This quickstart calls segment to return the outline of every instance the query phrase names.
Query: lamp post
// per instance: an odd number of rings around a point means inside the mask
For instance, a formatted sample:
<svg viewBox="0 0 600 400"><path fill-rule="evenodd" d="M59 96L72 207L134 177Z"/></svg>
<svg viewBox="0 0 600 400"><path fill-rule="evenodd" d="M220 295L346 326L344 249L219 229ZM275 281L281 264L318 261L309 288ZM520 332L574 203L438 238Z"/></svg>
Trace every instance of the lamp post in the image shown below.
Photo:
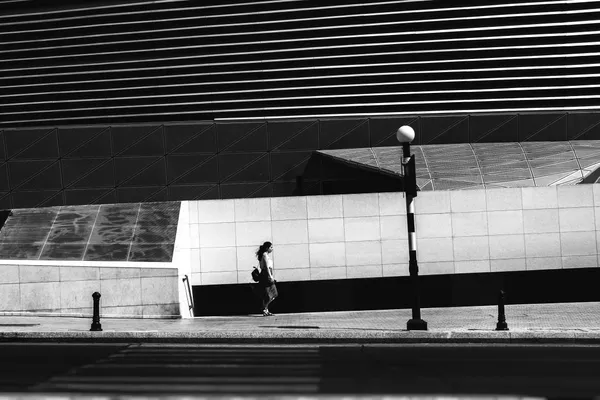
<svg viewBox="0 0 600 400"><path fill-rule="evenodd" d="M410 126L404 125L399 128L396 135L398 140L402 145L403 156L402 157L402 163L404 174L404 186L406 202L407 219L409 254L409 270L413 293L412 317L407 323L407 330L427 330L427 322L421 319L420 304L420 294L417 259L416 254L416 240L415 229L414 206L413 198L417 196L416 173L415 160L414 155L410 155L410 142L415 138L415 132Z"/></svg>

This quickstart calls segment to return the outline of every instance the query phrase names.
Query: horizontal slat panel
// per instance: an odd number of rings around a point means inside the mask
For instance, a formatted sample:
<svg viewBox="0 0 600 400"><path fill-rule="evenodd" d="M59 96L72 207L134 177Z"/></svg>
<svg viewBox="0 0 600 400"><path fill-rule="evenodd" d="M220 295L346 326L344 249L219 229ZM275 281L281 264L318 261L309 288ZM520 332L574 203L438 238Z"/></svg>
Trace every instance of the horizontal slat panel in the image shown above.
<svg viewBox="0 0 600 400"><path fill-rule="evenodd" d="M0 127L55 123L161 121L224 118L311 117L345 115L370 115L525 110L581 110L597 108L600 80L600 1L478 2L474 4L455 1L385 1L364 3L359 1L304 1L208 2L201 5L191 1L65 3L60 7L38 0L12 3L13 11L0 14Z"/></svg>

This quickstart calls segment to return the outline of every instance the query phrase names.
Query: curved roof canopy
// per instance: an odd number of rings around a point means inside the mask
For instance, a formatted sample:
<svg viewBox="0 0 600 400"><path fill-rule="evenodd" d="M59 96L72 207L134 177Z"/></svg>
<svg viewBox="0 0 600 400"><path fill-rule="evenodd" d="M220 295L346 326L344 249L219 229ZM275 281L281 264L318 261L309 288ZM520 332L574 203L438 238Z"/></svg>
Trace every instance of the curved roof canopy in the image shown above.
<svg viewBox="0 0 600 400"><path fill-rule="evenodd" d="M592 183L598 178L600 163L600 140L578 140L576 141L548 142L472 143L429 145L411 145L411 153L416 155L417 184L421 190L450 190L511 187L570 185L581 183ZM345 163L387 174L402 175L401 160L402 150L401 146L391 147L361 148L333 150L318 150L319 153Z"/></svg>

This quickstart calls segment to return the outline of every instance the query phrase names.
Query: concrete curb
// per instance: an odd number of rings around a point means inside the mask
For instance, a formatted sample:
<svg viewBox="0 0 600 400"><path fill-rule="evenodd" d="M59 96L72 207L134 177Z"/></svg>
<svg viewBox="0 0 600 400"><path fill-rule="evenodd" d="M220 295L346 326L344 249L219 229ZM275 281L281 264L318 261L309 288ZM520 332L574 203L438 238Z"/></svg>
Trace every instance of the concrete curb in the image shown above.
<svg viewBox="0 0 600 400"><path fill-rule="evenodd" d="M8 332L0 332L0 342L32 341L41 342L93 342L98 343L119 342L138 343L142 342L155 343L231 344L236 343L290 344L312 344L387 343L391 344L416 343L448 343L517 344L521 343L536 344L600 344L600 332L578 331L431 331L424 332L414 331L359 331L331 330L298 330L249 332L212 330L210 331L189 331L173 332L151 331L110 331L92 332L88 331Z"/></svg>

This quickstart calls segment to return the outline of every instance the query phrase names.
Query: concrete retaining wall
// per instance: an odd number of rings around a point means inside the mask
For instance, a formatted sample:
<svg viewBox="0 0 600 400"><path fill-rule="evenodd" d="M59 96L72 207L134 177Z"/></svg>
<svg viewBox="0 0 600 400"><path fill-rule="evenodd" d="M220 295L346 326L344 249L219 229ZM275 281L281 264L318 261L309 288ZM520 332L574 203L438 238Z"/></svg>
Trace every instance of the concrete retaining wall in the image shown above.
<svg viewBox="0 0 600 400"><path fill-rule="evenodd" d="M21 264L5 264L0 267L0 315L54 315L84 317L91 317L93 312L93 303L92 294L97 291L101 293L101 317L158 318L176 318L180 316L180 308L178 294L178 278L177 269L171 268L117 267L95 266L65 266L45 264L41 265Z"/></svg>

